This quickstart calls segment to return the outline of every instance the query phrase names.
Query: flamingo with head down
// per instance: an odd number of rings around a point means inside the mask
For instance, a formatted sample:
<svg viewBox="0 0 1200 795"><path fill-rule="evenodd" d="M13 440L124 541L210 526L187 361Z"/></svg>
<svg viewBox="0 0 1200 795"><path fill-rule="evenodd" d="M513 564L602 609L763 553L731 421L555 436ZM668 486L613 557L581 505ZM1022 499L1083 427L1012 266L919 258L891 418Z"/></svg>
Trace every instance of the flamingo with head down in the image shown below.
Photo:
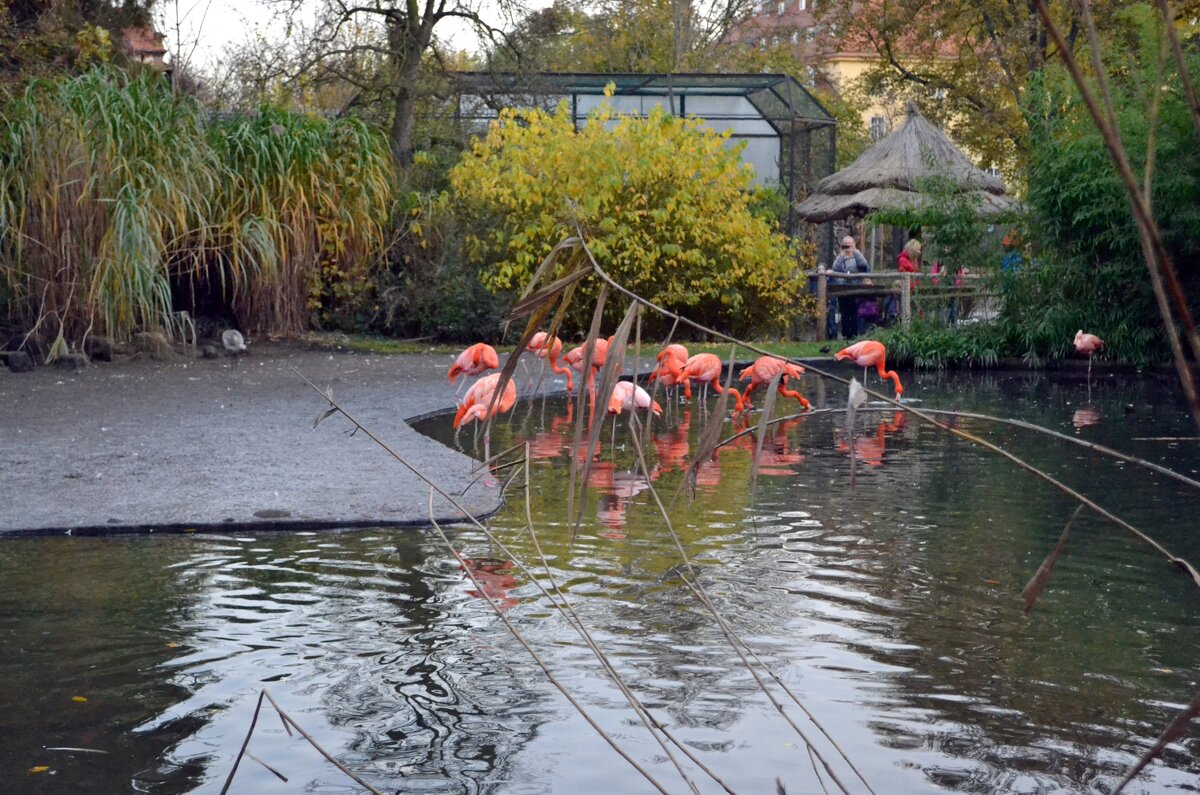
<svg viewBox="0 0 1200 795"><path fill-rule="evenodd" d="M573 391L573 381L572 372L569 367L564 367L559 364L559 358L562 348L562 343L559 338L550 336L547 332L538 332L533 335L525 349L548 363L552 372L566 376L568 393Z"/></svg>
<svg viewBox="0 0 1200 795"><path fill-rule="evenodd" d="M721 383L723 364L719 356L709 353L701 353L690 357L683 366L681 374L680 383L685 385L686 394L690 395L690 382L695 381L702 386L706 393L709 386L719 394L725 391ZM743 398L737 389L731 387L729 391L735 401L735 411L739 411L742 405Z"/></svg>
<svg viewBox="0 0 1200 795"><path fill-rule="evenodd" d="M897 372L886 370L886 348L881 342L870 340L866 340L854 344L839 351L834 356L835 360L851 359L857 365L864 368L864 384L865 382L865 370L870 367L874 367L881 379L891 379L895 388L896 399L899 399L904 390Z"/></svg>
<svg viewBox="0 0 1200 795"><path fill-rule="evenodd" d="M655 416L661 416L662 408L658 402L653 400L646 390L630 381L618 381L613 390L607 410L610 415L619 415L623 409L632 413L638 410L651 410Z"/></svg>
<svg viewBox="0 0 1200 795"><path fill-rule="evenodd" d="M502 393L497 395L498 384L502 373L492 373L478 380L468 390L461 405L456 413L453 424L456 431L463 425L474 421L485 422L498 414L510 411L517 400L517 389L513 379L508 381ZM484 441L484 461L490 460L490 433L485 428Z"/></svg>
<svg viewBox="0 0 1200 795"><path fill-rule="evenodd" d="M658 354L657 359L659 363L649 376L648 381L658 380L665 388L683 386L685 398L690 400L692 396L690 379L684 377L683 370L689 357L685 346L678 344L670 344Z"/></svg>
<svg viewBox="0 0 1200 795"><path fill-rule="evenodd" d="M590 370L586 381L589 391L594 390L594 381L596 375L606 362L609 346L609 339L599 338L595 340ZM587 343L572 349L564 355L562 361L582 376L587 349Z"/></svg>
<svg viewBox="0 0 1200 795"><path fill-rule="evenodd" d="M477 343L468 347L457 356L448 373L448 378L451 383L455 383L459 376L474 376L479 375L491 369L497 369L499 365L497 353L493 347L485 343Z"/></svg>
<svg viewBox="0 0 1200 795"><path fill-rule="evenodd" d="M787 387L788 379L797 378L805 372L803 367L774 356L762 356L741 372L740 379L750 381L743 394L740 410L747 410L751 408L750 395L756 388L768 386L781 371L783 374L779 382L778 391L780 395L797 399L805 410L811 410L811 404L800 392Z"/></svg>
<svg viewBox="0 0 1200 795"><path fill-rule="evenodd" d="M483 422L498 414L510 411L516 401L517 392L515 383L510 379L506 385L502 394L493 401L501 375L500 373L493 373L482 378L471 386L465 395L463 403L459 408L454 419L453 425L455 429L476 420Z"/></svg>

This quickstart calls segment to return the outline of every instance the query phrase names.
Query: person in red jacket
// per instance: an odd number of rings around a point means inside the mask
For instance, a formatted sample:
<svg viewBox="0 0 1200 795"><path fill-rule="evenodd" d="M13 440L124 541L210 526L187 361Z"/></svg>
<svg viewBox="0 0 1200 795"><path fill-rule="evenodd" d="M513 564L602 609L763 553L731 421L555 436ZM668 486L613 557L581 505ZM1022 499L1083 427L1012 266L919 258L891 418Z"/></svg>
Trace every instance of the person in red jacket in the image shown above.
<svg viewBox="0 0 1200 795"><path fill-rule="evenodd" d="M906 243L898 258L898 271L904 273L904 272L918 274L921 256L921 244L920 240L913 238ZM915 290L916 280L912 279L912 286Z"/></svg>

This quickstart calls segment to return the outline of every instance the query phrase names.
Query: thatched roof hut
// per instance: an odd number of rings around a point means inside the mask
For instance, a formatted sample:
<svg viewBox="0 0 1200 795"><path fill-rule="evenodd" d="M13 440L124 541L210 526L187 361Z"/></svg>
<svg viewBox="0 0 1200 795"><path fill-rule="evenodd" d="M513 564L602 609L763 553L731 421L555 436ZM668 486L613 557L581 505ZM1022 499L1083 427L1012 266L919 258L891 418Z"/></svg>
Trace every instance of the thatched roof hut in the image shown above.
<svg viewBox="0 0 1200 795"><path fill-rule="evenodd" d="M821 180L810 195L794 207L800 219L815 223L864 216L879 209L902 209L920 206L925 200L919 185L931 176L947 176L965 191L977 192L981 199L980 212L984 215L1000 215L1015 210L1018 204L1006 194L1006 188L1000 179L975 167L944 133L923 117L914 103L909 102L904 123L845 168Z"/></svg>

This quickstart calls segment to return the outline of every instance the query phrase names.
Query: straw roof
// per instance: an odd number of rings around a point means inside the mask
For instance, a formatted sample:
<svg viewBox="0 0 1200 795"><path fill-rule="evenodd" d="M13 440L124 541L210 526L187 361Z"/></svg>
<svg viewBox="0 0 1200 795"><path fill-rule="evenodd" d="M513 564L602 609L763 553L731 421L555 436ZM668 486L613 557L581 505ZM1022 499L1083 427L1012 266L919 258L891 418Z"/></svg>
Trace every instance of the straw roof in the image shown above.
<svg viewBox="0 0 1200 795"><path fill-rule="evenodd" d="M845 168L821 180L810 195L796 205L797 215L804 220L815 223L854 217L862 217L878 209L905 209L921 206L926 200L919 187L922 181L935 176L947 176L965 191L977 192L981 200L980 212L984 215L996 215L1015 210L1018 204L1007 194L1002 180L975 167L944 133L923 117L913 102L909 102L904 123Z"/></svg>

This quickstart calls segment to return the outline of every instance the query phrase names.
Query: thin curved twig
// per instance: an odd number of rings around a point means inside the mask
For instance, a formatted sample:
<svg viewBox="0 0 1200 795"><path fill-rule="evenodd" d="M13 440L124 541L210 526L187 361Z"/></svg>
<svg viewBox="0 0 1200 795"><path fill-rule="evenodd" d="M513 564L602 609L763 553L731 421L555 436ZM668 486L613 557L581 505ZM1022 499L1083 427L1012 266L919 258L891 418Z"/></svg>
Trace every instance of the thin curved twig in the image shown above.
<svg viewBox="0 0 1200 795"><path fill-rule="evenodd" d="M461 502L399 454L389 445L351 415L327 393L323 391L296 369L291 368L294 373L329 403L330 407L321 418L335 413L340 414L402 466L430 487L431 495L436 493L451 504L467 520L494 542L499 540ZM586 710L545 667L540 658L501 611L497 610L499 617L547 674L551 682L603 739L656 789L666 795L667 791L652 775L615 742L613 738L599 726ZM483 592L482 586L438 525L434 522L434 526L477 589ZM541 587L535 578L529 575L531 580ZM514 558L514 562L520 567L521 563ZM431 506L430 518L433 519Z"/></svg>

